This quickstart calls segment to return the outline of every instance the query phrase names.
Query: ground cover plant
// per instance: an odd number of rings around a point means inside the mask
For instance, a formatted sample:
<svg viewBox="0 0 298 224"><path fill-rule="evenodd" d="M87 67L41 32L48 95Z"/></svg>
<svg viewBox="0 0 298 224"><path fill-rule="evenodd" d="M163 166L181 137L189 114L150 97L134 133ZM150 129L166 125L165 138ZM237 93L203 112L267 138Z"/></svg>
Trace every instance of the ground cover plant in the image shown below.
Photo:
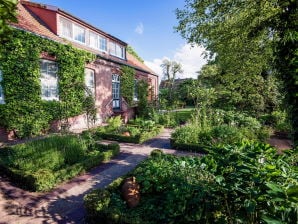
<svg viewBox="0 0 298 224"><path fill-rule="evenodd" d="M107 120L108 125L97 128L94 133L96 137L105 139L114 140L122 142L141 143L159 134L164 127L150 120L146 120L142 118L136 118L135 120L131 120L128 124L123 124L120 116L116 116L111 118Z"/></svg>
<svg viewBox="0 0 298 224"><path fill-rule="evenodd" d="M271 132L270 128L261 124L258 120L243 113L232 111L225 111L225 110L209 108L207 109L203 107L196 112L185 126L179 127L173 132L171 138L172 146L175 148L189 150L202 150L202 148L223 144L237 144L245 140L252 140L264 142L269 138Z"/></svg>
<svg viewBox="0 0 298 224"><path fill-rule="evenodd" d="M214 147L208 155L201 158L197 157L179 157L164 154L160 151L154 151L149 159L140 164L136 169L126 176L117 180L105 189L98 189L85 196L85 205L90 223L297 223L298 211L298 185L297 152L290 151L282 155L276 154L276 149L264 144L247 143L235 146ZM128 208L121 194L121 185L127 176L134 176L140 185L141 199L139 204L134 208Z"/></svg>
<svg viewBox="0 0 298 224"><path fill-rule="evenodd" d="M0 173L3 173L9 176L12 180L23 188L34 191L46 191L52 188L57 184L65 180L67 180L97 165L104 160L108 160L113 156L119 153L119 145L117 144L106 145L96 144L88 145L85 139L75 135L68 135L62 136L56 135L50 137L21 144L5 148L0 150Z"/></svg>

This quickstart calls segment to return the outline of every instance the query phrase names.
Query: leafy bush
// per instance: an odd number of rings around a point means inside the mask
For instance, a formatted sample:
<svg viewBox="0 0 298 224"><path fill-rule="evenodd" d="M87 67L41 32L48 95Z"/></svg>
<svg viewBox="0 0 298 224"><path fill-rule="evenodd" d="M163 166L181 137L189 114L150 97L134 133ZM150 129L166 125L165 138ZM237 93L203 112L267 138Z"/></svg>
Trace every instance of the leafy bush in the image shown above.
<svg viewBox="0 0 298 224"><path fill-rule="evenodd" d="M74 135L67 135L65 136L54 136L17 145L0 150L0 172L8 174L12 180L20 184L23 188L34 191L46 191L54 187L57 183L71 178L97 165L102 161L108 160L113 156L119 154L119 145L111 144L106 146L98 144L90 149L84 139Z"/></svg>
<svg viewBox="0 0 298 224"><path fill-rule="evenodd" d="M298 223L297 198L298 187L297 157L297 151L289 151L283 155L277 155L275 149L263 144L247 143L237 146L213 147L209 154L201 158L195 157L177 157L170 155L166 155L157 150L153 152L151 158L143 162L133 171L129 175L134 176L141 187L141 200L139 206L129 210L121 196L121 185L122 179L118 180L105 190L96 190L84 197L89 223L224 223Z"/></svg>
<svg viewBox="0 0 298 224"><path fill-rule="evenodd" d="M115 131L119 128L121 127L122 123L121 117L120 115L118 116L112 117L107 120L108 126L106 128L107 130L111 132L111 131Z"/></svg>

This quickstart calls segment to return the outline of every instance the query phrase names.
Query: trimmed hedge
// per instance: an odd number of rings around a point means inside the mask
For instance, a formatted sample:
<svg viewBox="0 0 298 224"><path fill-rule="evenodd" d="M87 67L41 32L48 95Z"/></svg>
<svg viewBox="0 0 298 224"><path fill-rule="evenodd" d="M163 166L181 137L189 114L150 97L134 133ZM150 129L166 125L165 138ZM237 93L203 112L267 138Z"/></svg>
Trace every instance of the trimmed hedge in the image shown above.
<svg viewBox="0 0 298 224"><path fill-rule="evenodd" d="M38 148L38 153L31 149L38 144L31 142L6 148L0 150L0 173L5 174L15 183L24 189L32 191L47 191L53 188L59 183L72 178L79 174L87 171L105 161L109 160L120 152L120 148L118 144L113 144L105 145L96 143L95 149L83 149L84 153L75 160L68 164L67 162L69 158L65 158L72 156L70 151L70 155L66 154L62 154L62 150L70 150L64 145L59 145L60 141L54 146L50 144L55 144L55 138L70 138L77 142L85 141L75 136L52 136L53 140L50 140L50 143L45 143L48 139L36 140L45 145L45 148ZM51 157L49 162L42 167L38 166L44 159L48 153L52 153L54 151L59 155L56 157ZM26 147L32 150L23 158L19 158L21 154L16 151L24 150L25 154ZM27 161L29 159L35 160L27 167L18 161L20 160Z"/></svg>
<svg viewBox="0 0 298 224"><path fill-rule="evenodd" d="M114 140L114 141L125 142L131 143L140 144L154 137L160 133L163 129L163 126L159 125L157 125L150 131L144 131L141 133L134 136L124 136L120 134L111 133L107 133L103 132L100 130L95 133L95 136L103 139Z"/></svg>
<svg viewBox="0 0 298 224"><path fill-rule="evenodd" d="M177 150L193 152L202 153L208 153L207 147L202 146L202 145L190 143L183 143L175 142L175 139L172 139L171 137L170 141L171 147Z"/></svg>

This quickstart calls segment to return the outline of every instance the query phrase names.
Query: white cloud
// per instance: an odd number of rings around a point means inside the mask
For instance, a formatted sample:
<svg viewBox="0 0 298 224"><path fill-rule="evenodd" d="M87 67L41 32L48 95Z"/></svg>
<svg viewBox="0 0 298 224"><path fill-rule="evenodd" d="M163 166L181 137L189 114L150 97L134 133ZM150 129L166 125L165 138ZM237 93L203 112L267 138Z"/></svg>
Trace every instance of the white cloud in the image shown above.
<svg viewBox="0 0 298 224"><path fill-rule="evenodd" d="M135 31L136 33L141 35L141 33L142 35L144 31L144 27L142 22L141 22L136 26Z"/></svg>
<svg viewBox="0 0 298 224"><path fill-rule="evenodd" d="M201 68L205 63L206 65L207 61L202 54L205 50L203 47L197 46L193 46L193 48L190 44L186 44L177 49L173 55L170 59L175 61L181 64L182 65L183 73L176 76L179 78L192 78L196 79L198 74L197 75L197 71L200 71ZM152 61L145 61L145 64L149 67L157 74L162 78L162 70L160 66L165 58L169 59L169 57L164 56L164 57L159 59L155 59Z"/></svg>

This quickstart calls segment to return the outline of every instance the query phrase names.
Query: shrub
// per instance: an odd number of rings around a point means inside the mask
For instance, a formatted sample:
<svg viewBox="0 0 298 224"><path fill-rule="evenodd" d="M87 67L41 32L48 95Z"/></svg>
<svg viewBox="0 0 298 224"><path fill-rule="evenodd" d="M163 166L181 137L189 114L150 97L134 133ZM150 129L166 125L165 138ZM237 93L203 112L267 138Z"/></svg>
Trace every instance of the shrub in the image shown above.
<svg viewBox="0 0 298 224"><path fill-rule="evenodd" d="M141 188L141 201L139 205L132 209L127 208L126 204L121 197L121 180L114 183L112 187L108 187L104 190L96 190L85 197L85 205L90 223L297 223L297 206L298 176L296 166L297 151L290 151L285 155L277 155L275 149L263 144L246 143L236 146L214 147L207 156L201 158L195 157L178 157L171 155L166 155L159 151L154 151L149 159L143 162L133 171L129 175L134 175Z"/></svg>
<svg viewBox="0 0 298 224"><path fill-rule="evenodd" d="M92 149L88 148L84 139L74 135L67 135L65 136L51 136L47 138L33 141L17 145L0 150L0 172L8 175L15 182L23 188L34 191L46 191L54 187L57 183L71 178L99 164L100 162L108 160L119 153L119 144L111 144L106 146L98 145Z"/></svg>

